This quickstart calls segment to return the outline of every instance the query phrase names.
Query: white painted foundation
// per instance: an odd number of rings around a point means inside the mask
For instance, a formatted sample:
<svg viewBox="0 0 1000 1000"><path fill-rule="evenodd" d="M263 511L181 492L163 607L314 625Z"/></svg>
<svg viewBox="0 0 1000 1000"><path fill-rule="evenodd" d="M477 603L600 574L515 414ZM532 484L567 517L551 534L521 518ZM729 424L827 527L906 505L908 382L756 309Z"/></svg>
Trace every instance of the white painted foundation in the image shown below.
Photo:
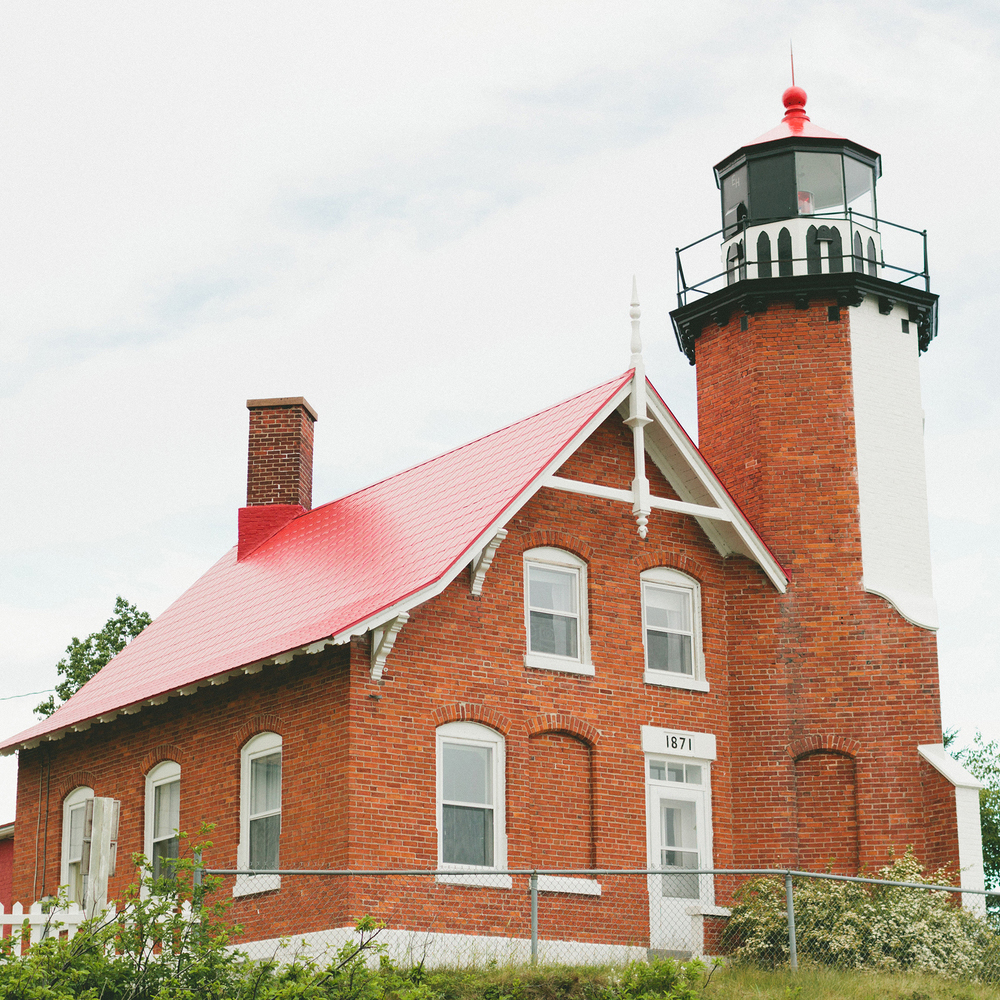
<svg viewBox="0 0 1000 1000"><path fill-rule="evenodd" d="M395 962L405 965L423 963L427 966L481 966L494 961L500 964L520 965L529 963L531 956L531 939L478 935L387 929L379 934L376 941L387 947L387 955ZM358 938L354 926L345 926L291 937L263 939L236 944L232 948L245 952L253 959L271 959L284 963L308 957L323 963L332 961L339 949L350 940ZM539 939L538 959L541 964L588 964L621 963L647 959L648 950L645 944L636 946L587 942ZM369 952L369 964L377 965L378 955Z"/></svg>

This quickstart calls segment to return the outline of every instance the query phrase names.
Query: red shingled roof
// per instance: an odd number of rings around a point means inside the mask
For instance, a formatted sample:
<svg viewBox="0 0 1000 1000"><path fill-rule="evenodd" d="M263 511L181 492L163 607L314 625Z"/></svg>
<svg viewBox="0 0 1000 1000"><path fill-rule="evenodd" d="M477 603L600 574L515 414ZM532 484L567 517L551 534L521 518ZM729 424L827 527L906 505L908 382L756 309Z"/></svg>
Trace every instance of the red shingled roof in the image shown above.
<svg viewBox="0 0 1000 1000"><path fill-rule="evenodd" d="M161 696L325 638L368 629L397 604L447 583L512 512L540 475L555 468L578 443L577 439L628 386L632 371L537 414L378 483L296 517L240 562L234 547L50 718L0 744L5 751Z"/></svg>

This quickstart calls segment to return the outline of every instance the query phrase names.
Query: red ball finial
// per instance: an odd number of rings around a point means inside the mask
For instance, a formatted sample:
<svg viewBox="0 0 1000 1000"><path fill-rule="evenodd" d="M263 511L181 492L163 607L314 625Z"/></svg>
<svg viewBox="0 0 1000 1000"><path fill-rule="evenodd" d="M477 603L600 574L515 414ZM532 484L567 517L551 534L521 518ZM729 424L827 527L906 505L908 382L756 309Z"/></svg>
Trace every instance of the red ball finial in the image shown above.
<svg viewBox="0 0 1000 1000"><path fill-rule="evenodd" d="M791 131L797 133L803 130L805 123L809 121L809 117L806 113L805 106L807 95L804 89L793 85L784 91L782 98L786 110L783 121Z"/></svg>
<svg viewBox="0 0 1000 1000"><path fill-rule="evenodd" d="M783 104L787 111L795 109L800 109L804 110L807 98L807 94L803 88L793 85L784 91L782 98Z"/></svg>

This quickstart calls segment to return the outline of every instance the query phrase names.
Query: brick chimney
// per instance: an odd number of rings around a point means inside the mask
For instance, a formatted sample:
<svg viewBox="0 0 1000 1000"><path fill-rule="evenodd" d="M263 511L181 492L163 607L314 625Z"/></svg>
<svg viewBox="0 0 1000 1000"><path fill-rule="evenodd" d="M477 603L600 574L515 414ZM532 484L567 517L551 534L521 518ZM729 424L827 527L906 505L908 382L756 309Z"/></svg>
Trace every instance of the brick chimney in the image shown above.
<svg viewBox="0 0 1000 1000"><path fill-rule="evenodd" d="M316 412L302 396L247 400L247 407L250 412L247 489L247 506L239 510L238 559L243 559L291 520L311 508L313 443L314 424L317 418Z"/></svg>

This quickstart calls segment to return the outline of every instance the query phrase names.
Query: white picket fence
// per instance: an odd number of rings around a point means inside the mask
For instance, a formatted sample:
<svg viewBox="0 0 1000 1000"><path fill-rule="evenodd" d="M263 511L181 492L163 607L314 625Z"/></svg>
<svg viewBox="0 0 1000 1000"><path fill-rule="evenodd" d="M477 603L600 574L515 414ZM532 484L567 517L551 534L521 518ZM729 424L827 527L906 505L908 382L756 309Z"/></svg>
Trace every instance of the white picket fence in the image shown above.
<svg viewBox="0 0 1000 1000"><path fill-rule="evenodd" d="M30 943L36 943L50 937L74 937L86 917L85 911L74 903L63 909L48 908L52 905L35 902L26 910L20 902L15 902L8 914L0 902L0 935L5 938L13 937L21 939L22 947Z"/></svg>

